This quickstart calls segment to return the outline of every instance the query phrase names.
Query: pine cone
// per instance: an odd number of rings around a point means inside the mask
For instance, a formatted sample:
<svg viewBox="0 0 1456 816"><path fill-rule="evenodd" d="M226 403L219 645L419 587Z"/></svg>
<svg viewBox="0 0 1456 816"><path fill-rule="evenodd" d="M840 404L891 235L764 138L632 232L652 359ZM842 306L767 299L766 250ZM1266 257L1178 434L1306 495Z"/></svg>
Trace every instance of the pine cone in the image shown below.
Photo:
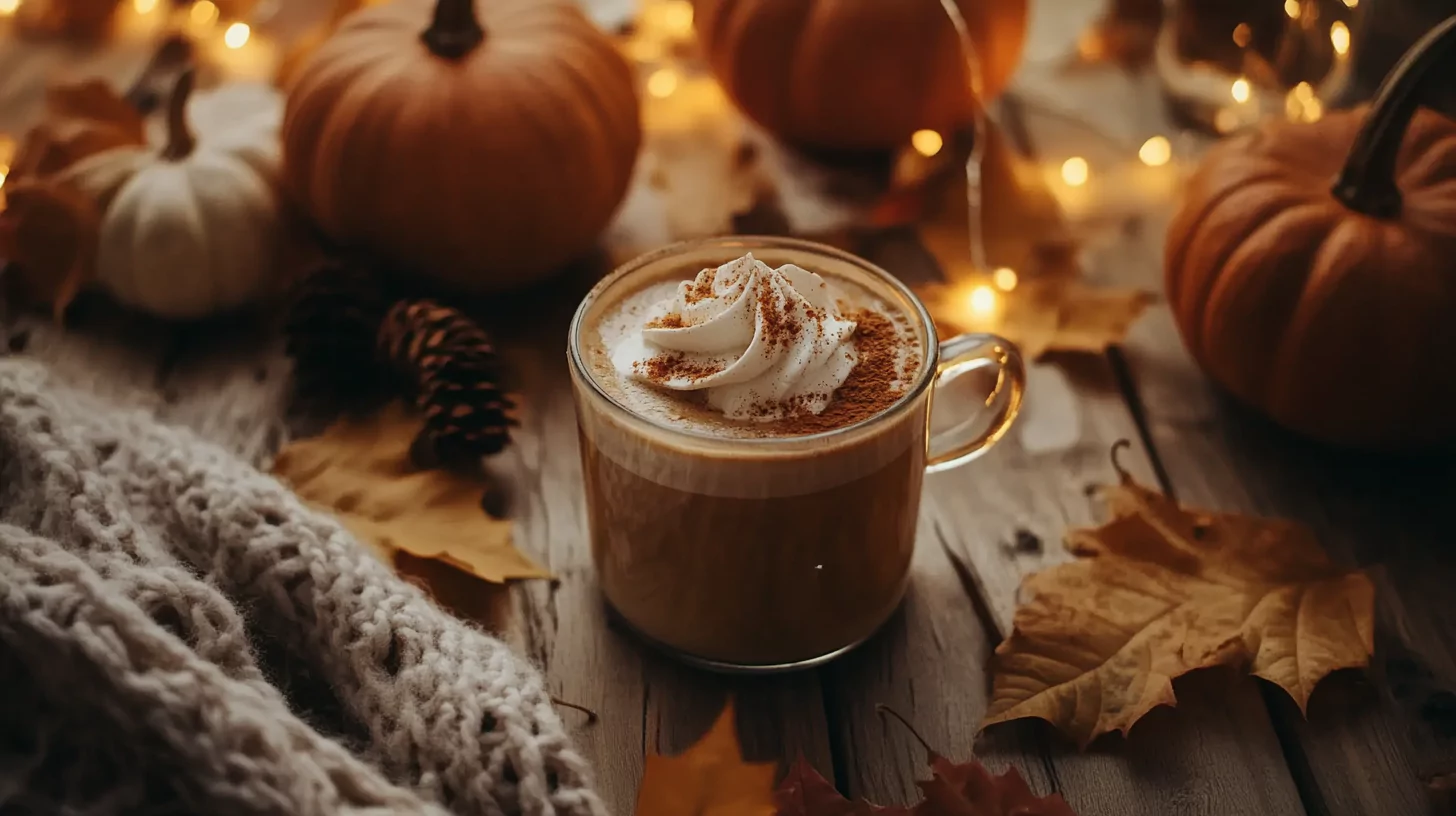
<svg viewBox="0 0 1456 816"><path fill-rule="evenodd" d="M334 259L305 276L298 285L285 319L286 352L295 362L295 389L302 398L340 400L367 394L378 388L382 379L376 357L375 338L388 305L380 278L371 268Z"/></svg>
<svg viewBox="0 0 1456 816"><path fill-rule="evenodd" d="M407 300L396 303L385 316L378 333L378 354L412 387L416 404L425 416L426 424L421 440L437 458L450 463L462 463L500 452L510 440L508 410L513 407L498 386L499 361L487 335L474 321L458 311L429 300Z"/></svg>

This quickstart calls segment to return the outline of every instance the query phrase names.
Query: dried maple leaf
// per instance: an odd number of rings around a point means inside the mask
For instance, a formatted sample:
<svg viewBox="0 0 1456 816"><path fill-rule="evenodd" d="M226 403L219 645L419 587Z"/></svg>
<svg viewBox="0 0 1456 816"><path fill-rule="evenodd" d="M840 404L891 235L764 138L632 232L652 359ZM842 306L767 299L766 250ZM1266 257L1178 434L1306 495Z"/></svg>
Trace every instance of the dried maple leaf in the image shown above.
<svg viewBox="0 0 1456 816"><path fill-rule="evenodd" d="M849 802L802 758L792 766L777 792L778 816L1075 816L1059 794L1036 798L1016 768L1009 768L999 776L993 775L978 762L954 763L930 751L931 780L917 782L924 797L923 801L911 808L877 806L863 801Z"/></svg>
<svg viewBox="0 0 1456 816"><path fill-rule="evenodd" d="M653 753L647 757L635 812L636 816L770 816L775 815L774 790L775 767L773 763L744 763L735 729L734 709L731 700L706 735L685 752L673 758Z"/></svg>
<svg viewBox="0 0 1456 816"><path fill-rule="evenodd" d="M341 420L319 436L292 442L279 453L272 472L288 482L302 499L335 516L356 535L388 556L397 551L445 562L485 580L499 583L510 579L550 577L547 572L511 545L512 523L487 517L480 505L486 482L441 470L416 470L410 464L408 450L424 424L395 402L368 418Z"/></svg>
<svg viewBox="0 0 1456 816"><path fill-rule="evenodd" d="M1069 532L1067 546L1079 558L1028 577L1023 588L1030 598L1015 614L1013 634L996 649L992 701L983 725L1029 717L1046 719L1084 746L1103 733L1126 731L1155 706L1176 704L1171 680L1191 670L1219 665L1247 665L1252 673L1284 687L1303 711L1316 683L1333 670L1365 666L1372 652L1374 588L1366 574L1331 564L1309 529L1291 522L1181 508L1175 501L1139 485L1118 464L1120 483L1104 490L1113 517L1103 526Z"/></svg>

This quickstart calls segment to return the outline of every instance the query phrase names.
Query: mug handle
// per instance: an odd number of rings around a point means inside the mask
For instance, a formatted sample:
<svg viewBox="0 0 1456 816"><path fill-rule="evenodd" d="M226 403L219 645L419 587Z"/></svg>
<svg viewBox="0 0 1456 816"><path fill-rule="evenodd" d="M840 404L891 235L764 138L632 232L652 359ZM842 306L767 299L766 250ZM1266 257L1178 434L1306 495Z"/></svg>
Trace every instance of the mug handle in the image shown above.
<svg viewBox="0 0 1456 816"><path fill-rule="evenodd" d="M977 333L957 335L940 344L940 360L932 385L932 412L934 407L934 394L955 378L982 368L995 367L997 372L996 385L986 399L986 405L1000 404L1000 408L992 424L981 433L958 443L951 449L928 460L926 473L934 473L962 465L982 455L1006 434L1019 412L1023 401L1026 384L1025 366L1017 348L1007 340L994 334ZM931 443L955 438L964 433L964 423L930 436Z"/></svg>

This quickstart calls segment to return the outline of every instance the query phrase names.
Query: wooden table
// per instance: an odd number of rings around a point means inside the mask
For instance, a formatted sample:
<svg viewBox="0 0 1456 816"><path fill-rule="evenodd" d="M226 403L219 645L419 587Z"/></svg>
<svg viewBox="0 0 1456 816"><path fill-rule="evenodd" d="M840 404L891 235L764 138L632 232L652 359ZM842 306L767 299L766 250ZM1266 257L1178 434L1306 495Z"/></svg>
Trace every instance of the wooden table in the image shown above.
<svg viewBox="0 0 1456 816"><path fill-rule="evenodd" d="M553 694L599 713L595 725L564 711L596 768L601 790L615 813L630 814L645 753L682 751L704 732L730 694L737 702L739 730L750 760L791 760L801 753L846 793L886 804L915 802L924 750L905 729L876 715L878 703L902 713L945 756L1019 768L1038 792L1060 791L1081 816L1196 814L1378 816L1428 813L1427 779L1456 771L1456 583L1456 547L1448 518L1456 493L1450 461L1400 461L1342 454L1294 439L1227 401L1198 373L1178 342L1166 307L1157 303L1124 344L1104 355L1051 357L1037 370L1028 406L1056 404L1060 418L1032 417L1030 423L1075 422L1072 443L1050 449L1017 432L975 465L927 479L912 585L903 607L881 633L857 651L824 668L766 679L708 675L663 659L607 624L591 565L564 348L564 323L591 276L583 273L504 305L494 323L526 407L516 443L491 466L510 486L518 545L552 570L557 581L519 583L486 606L464 596L491 627L545 668ZM1337 561L1371 567L1378 589L1377 653L1368 672L1338 673L1315 692L1307 721L1281 690L1223 670L1203 672L1177 682L1178 709L1158 709L1123 738L1106 737L1081 754L1040 722L1024 721L975 732L988 700L987 660L1009 630L1022 577L1068 557L1058 544L1065 529L1100 519L1088 487L1115 479L1107 450L1124 437L1134 442L1125 461L1135 476L1197 506L1292 518L1312 525ZM242 318L199 327L169 327L103 307L86 306L65 333L32 316L13 317L5 327L11 352L47 360L58 371L191 428L261 465L299 426L288 414L289 364L267 322ZM1057 156L1078 143L1077 120L1134 139L1169 128L1150 78L1108 69L1021 84L1000 111L1001 125L1027 155ZM1160 290L1162 213L1129 215L1080 255L1089 280ZM854 249L911 281L934 278L938 270L911 230L860 236ZM1022 101L1060 99L1071 119Z"/></svg>

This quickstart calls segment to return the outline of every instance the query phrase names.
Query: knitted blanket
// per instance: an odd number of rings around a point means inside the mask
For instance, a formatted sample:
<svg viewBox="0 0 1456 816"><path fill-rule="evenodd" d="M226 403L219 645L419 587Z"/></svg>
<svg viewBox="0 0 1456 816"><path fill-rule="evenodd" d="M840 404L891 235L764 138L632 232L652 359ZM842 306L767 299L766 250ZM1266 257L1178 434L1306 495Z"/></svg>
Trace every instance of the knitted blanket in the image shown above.
<svg viewBox="0 0 1456 816"><path fill-rule="evenodd" d="M44 368L12 360L0 362L0 812L8 814L294 814L604 814L584 760L571 746L539 673L498 641L448 615L372 557L336 521L307 509L280 483L189 433L48 382ZM258 653L268 643L328 685L347 730L325 737L291 708Z"/></svg>

